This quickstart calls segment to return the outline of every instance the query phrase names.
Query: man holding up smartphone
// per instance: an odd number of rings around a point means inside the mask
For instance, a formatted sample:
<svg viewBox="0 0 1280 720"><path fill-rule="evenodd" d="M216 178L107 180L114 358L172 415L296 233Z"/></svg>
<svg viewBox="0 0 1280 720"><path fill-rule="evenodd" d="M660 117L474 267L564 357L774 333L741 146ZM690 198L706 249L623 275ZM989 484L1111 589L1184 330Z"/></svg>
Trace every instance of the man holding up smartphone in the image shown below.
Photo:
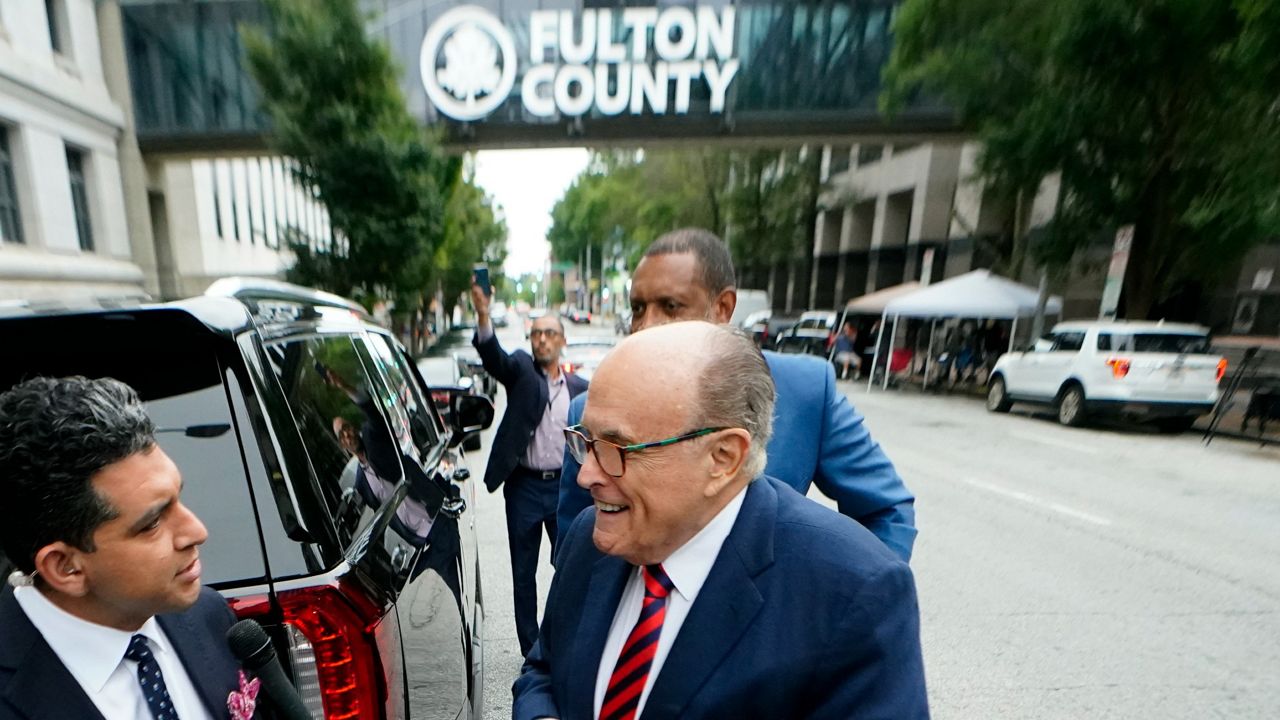
<svg viewBox="0 0 1280 720"><path fill-rule="evenodd" d="M508 389L508 406L495 435L485 475L485 484L491 493L503 487L512 568L515 622L522 654L527 655L538 635L536 573L542 533L546 531L553 555L557 536L556 517L559 483L570 400L586 390L588 381L560 369L560 354L565 344L564 327L559 317L551 313L535 320L530 331L530 353L520 349L508 354L498 343L489 316L491 297L487 269L478 268L470 291L477 315L477 328L473 341L486 371Z"/></svg>

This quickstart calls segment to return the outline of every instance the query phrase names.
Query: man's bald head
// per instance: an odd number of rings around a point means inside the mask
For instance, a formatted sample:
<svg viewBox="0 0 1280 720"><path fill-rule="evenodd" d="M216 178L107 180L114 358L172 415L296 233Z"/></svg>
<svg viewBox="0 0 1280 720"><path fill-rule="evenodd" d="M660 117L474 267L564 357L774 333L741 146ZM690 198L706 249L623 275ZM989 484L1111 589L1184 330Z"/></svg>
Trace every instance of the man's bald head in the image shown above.
<svg viewBox="0 0 1280 720"><path fill-rule="evenodd" d="M596 373L593 385L612 381L606 366L613 360L627 365L624 381L641 382L646 386L679 387L687 389L684 395L694 400L687 409L689 417L687 424L709 427L735 427L747 430L752 439L752 451L743 471L750 479L758 476L765 467L765 449L771 437L775 394L773 379L762 354L750 338L725 326L697 321L656 326L645 332L629 336L605 359Z"/></svg>
<svg viewBox="0 0 1280 720"><path fill-rule="evenodd" d="M721 326L703 322L680 322L660 326L626 339L604 360L596 371L580 428L574 430L592 443L589 454L577 451L582 464L577 485L590 492L597 508L592 540L599 550L638 565L659 563L697 534L763 471L774 403L774 388L769 370L755 344Z"/></svg>

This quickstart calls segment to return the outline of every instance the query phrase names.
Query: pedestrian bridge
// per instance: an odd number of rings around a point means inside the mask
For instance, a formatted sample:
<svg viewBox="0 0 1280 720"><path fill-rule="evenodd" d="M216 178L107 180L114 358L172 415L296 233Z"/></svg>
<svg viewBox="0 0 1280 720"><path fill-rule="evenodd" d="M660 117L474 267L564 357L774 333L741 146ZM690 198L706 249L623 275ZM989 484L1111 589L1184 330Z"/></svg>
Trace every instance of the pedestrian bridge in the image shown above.
<svg viewBox="0 0 1280 720"><path fill-rule="evenodd" d="M367 32L386 41L402 70L401 84L412 114L428 125L444 125L446 142L460 148L537 147L564 145L628 145L720 141L786 143L840 138L921 140L959 134L952 113L940 105L918 101L887 122L875 109L882 71L889 57L896 0L705 0L692 6L656 0L484 0L466 4L439 0L360 0L368 15ZM140 146L147 154L253 152L264 151L270 128L245 61L239 26L263 23L265 11L257 0L123 0L126 45Z"/></svg>

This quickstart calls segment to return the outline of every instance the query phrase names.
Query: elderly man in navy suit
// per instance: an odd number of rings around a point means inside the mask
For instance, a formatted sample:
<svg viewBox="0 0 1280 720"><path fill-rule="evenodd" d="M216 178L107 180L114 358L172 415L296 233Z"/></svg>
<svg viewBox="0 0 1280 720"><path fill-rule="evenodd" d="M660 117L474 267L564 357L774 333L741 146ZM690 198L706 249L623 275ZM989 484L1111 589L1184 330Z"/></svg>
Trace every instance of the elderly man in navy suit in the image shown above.
<svg viewBox="0 0 1280 720"><path fill-rule="evenodd" d="M564 540L539 639L514 686L514 719L754 718L911 719L928 717L914 585L910 567L859 524L806 499L786 484L762 474L773 422L774 386L767 363L751 341L720 326L691 321L654 329L626 339L598 368L581 424L565 430L569 449L582 465L577 483L591 495L594 508L579 514Z"/></svg>
<svg viewBox="0 0 1280 720"><path fill-rule="evenodd" d="M764 353L778 391L773 438L767 450L767 474L806 494L811 484L836 501L840 512L865 526L904 561L909 561L916 534L913 496L848 400L836 389L833 368L815 357ZM701 320L728 324L736 304L736 280L730 254L722 241L709 231L689 228L666 233L649 247L634 274L630 296L633 332L679 320ZM566 453L560 484L558 526L563 535L578 513L590 505L590 497L577 484L578 464ZM585 398L577 398L570 408L570 424L581 419Z"/></svg>
<svg viewBox="0 0 1280 720"><path fill-rule="evenodd" d="M153 718L157 720L227 718L229 695L239 689L238 665L224 637L235 618L218 593L202 588L198 547L207 539L206 528L180 500L182 480L176 465L156 444L153 426L134 391L116 380L75 378L29 380L0 395L0 542L17 569L0 597L0 720Z"/></svg>

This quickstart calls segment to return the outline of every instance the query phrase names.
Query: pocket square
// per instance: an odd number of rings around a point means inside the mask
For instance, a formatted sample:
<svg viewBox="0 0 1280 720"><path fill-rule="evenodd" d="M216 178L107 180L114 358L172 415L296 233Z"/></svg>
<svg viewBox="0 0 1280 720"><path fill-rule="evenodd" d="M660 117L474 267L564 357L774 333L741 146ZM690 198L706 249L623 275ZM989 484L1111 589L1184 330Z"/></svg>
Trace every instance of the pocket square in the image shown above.
<svg viewBox="0 0 1280 720"><path fill-rule="evenodd" d="M260 680L256 678L249 681L242 669L239 673L239 690L230 692L227 700L227 704L231 720L249 720L253 717L256 706L256 700L260 687Z"/></svg>

